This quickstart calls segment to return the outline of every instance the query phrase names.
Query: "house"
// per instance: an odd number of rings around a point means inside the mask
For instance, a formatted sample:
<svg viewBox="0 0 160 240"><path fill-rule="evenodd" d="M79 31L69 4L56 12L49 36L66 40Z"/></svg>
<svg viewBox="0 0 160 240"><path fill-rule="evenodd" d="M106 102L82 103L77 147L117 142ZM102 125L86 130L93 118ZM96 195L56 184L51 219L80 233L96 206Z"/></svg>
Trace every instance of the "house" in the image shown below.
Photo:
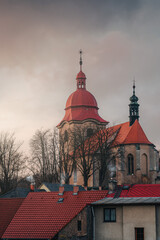
<svg viewBox="0 0 160 240"><path fill-rule="evenodd" d="M94 213L93 236L93 240L152 240L156 240L160 239L160 184L138 184L136 185L122 186L118 188L118 192L108 194L106 198L100 200L92 203Z"/></svg>
<svg viewBox="0 0 160 240"><path fill-rule="evenodd" d="M59 191L59 187L62 185L58 183L51 183L45 182L43 183L39 186L40 191L41 190L45 190L46 192L50 192ZM63 183L64 191L73 191L74 185L64 184ZM80 184L78 187L79 187L79 191L83 191L85 190L84 187L83 188Z"/></svg>
<svg viewBox="0 0 160 240"><path fill-rule="evenodd" d="M73 239L73 237L80 239L92 239L92 214L90 206L91 203L106 197L107 191L104 190L100 191L79 191L79 189L76 185L72 191L64 191L64 187L60 185L59 192L33 192L29 193L25 199L3 235L2 239L7 239L5 240L14 239L55 239Z"/></svg>

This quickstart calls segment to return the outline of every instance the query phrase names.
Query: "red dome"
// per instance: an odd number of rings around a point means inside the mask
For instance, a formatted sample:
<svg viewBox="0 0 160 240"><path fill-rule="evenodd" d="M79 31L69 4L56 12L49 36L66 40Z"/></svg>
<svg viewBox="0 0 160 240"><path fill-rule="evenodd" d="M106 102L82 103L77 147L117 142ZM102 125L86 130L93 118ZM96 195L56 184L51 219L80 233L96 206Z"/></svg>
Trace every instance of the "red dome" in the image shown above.
<svg viewBox="0 0 160 240"><path fill-rule="evenodd" d="M97 103L95 98L94 97L91 93L84 89L78 89L70 95L66 103L66 108L64 109L68 109L70 107L82 106L89 107L97 108L98 109Z"/></svg>
<svg viewBox="0 0 160 240"><path fill-rule="evenodd" d="M77 75L76 79L86 79L86 76L85 75L81 70Z"/></svg>
<svg viewBox="0 0 160 240"><path fill-rule="evenodd" d="M79 121L84 121L88 119L97 121L106 125L108 122L101 118L98 113L98 108L97 103L95 98L90 92L86 90L86 81L85 83L86 78L85 74L81 71L77 74L76 81L77 79L77 90L70 95L66 103L65 111L65 115L63 119L58 126L62 126L64 122Z"/></svg>

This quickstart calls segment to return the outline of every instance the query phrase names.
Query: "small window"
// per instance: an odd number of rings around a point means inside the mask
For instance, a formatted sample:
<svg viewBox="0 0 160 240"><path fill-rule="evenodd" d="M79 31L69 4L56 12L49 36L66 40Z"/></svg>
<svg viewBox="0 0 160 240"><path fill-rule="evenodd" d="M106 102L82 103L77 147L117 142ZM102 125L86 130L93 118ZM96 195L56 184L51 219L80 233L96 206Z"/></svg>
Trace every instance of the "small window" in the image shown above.
<svg viewBox="0 0 160 240"><path fill-rule="evenodd" d="M78 220L77 223L77 227L78 231L81 231L81 220Z"/></svg>
<svg viewBox="0 0 160 240"><path fill-rule="evenodd" d="M134 174L134 159L132 154L129 154L128 157L128 174L130 175Z"/></svg>
<svg viewBox="0 0 160 240"><path fill-rule="evenodd" d="M91 137L93 134L93 129L92 128L88 128L87 131L87 137Z"/></svg>
<svg viewBox="0 0 160 240"><path fill-rule="evenodd" d="M63 203L64 198L59 198L58 201L58 203Z"/></svg>
<svg viewBox="0 0 160 240"><path fill-rule="evenodd" d="M144 228L135 228L135 240L144 240Z"/></svg>
<svg viewBox="0 0 160 240"><path fill-rule="evenodd" d="M114 208L105 208L104 211L104 222L116 222L116 209Z"/></svg>

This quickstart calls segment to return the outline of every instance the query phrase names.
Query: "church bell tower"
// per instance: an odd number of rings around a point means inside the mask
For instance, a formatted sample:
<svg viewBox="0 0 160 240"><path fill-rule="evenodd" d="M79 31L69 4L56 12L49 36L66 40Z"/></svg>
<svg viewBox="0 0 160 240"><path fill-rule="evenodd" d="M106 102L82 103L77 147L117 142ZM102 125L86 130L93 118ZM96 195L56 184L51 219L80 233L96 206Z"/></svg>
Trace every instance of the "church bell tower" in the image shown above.
<svg viewBox="0 0 160 240"><path fill-rule="evenodd" d="M130 126L132 126L136 119L139 120L139 109L138 98L135 94L135 80L133 83L133 94L130 98L129 111L129 116Z"/></svg>

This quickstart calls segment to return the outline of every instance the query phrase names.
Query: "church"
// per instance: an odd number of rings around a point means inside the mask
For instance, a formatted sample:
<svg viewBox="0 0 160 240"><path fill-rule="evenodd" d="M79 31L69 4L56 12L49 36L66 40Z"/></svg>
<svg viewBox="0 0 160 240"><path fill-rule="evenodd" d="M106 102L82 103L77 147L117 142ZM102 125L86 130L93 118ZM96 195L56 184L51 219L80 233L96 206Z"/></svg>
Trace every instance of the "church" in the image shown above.
<svg viewBox="0 0 160 240"><path fill-rule="evenodd" d="M117 144L113 149L120 149L122 153L120 158L115 158L115 169L112 178L116 181L118 185L125 184L148 183L155 183L159 170L159 154L155 147L153 143L149 141L141 126L139 122L139 109L138 98L135 93L135 81L133 84L133 94L130 98L129 109L129 121L112 127L110 127L116 135L115 139ZM99 130L104 132L108 129L107 125L109 122L103 119L98 113L98 106L97 102L95 98L90 92L86 90L86 76L82 70L82 51L80 51L80 71L77 75L76 79L77 87L76 91L71 94L68 98L65 109L65 115L61 122L58 125L59 133L67 137L68 133L68 130L78 126L79 128L84 127L86 130L86 138L94 135L95 131ZM70 180L70 183L73 184L83 185L82 177L80 172L76 169L73 174ZM93 187L99 187L99 179L97 171L94 171L88 182L88 186Z"/></svg>

